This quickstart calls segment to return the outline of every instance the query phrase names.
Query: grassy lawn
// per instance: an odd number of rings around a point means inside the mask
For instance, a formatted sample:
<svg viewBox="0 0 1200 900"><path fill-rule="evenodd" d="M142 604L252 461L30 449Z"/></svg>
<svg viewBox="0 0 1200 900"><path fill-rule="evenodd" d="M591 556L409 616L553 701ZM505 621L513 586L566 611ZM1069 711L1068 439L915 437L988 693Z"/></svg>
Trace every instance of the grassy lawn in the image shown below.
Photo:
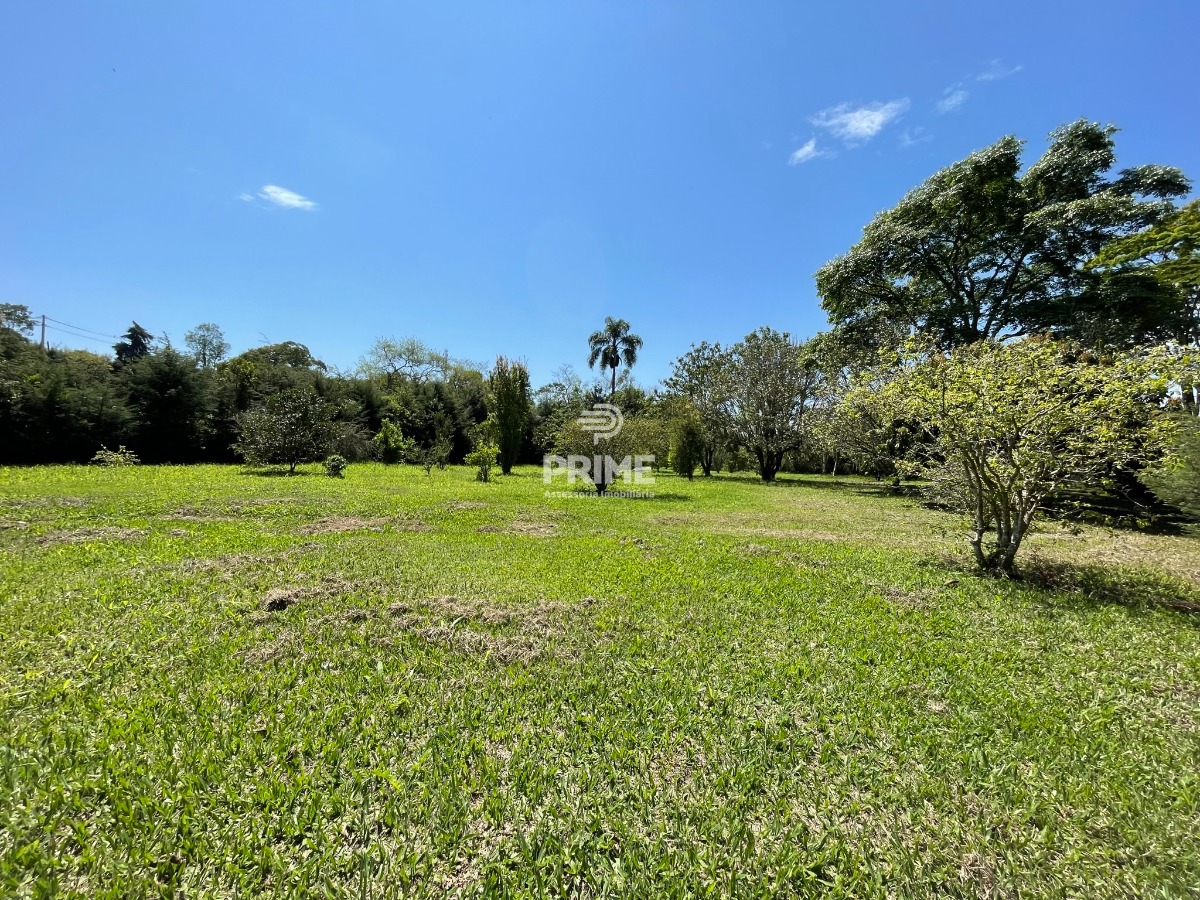
<svg viewBox="0 0 1200 900"><path fill-rule="evenodd" d="M792 477L773 487L730 476L692 482L660 475L654 500L544 499L540 468L481 485L466 471L354 465L345 480L254 476L232 466L0 469L0 896L833 896L1194 897L1200 881L1200 614L1145 601L1200 604L1200 539L1051 527L1033 542L1038 582L1008 583L968 575L958 520L855 481Z"/></svg>

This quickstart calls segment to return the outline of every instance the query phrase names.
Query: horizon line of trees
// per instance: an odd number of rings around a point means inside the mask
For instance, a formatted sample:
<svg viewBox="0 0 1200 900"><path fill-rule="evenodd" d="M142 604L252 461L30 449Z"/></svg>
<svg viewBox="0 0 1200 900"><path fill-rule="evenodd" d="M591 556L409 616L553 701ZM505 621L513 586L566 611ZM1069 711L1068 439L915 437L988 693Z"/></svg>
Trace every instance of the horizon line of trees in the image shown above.
<svg viewBox="0 0 1200 900"><path fill-rule="evenodd" d="M86 461L101 445L130 447L146 462L257 461L289 464L330 451L348 458L445 465L482 452L507 475L515 464L591 442L573 421L584 408L605 400L622 407L627 425L609 449L649 453L681 475L753 468L768 483L782 471L854 471L892 479L919 474L959 486L958 505L976 505L977 532L992 529L1003 510L981 507L984 488L1045 497L1029 480L1145 492L1141 478L1170 453L1158 414L1195 419L1200 407L1194 352L1200 341L1200 200L1182 204L1192 185L1177 168L1151 164L1115 171L1115 129L1080 120L1055 131L1042 157L1022 167L1022 142L1011 136L944 168L868 223L859 242L816 272L817 290L832 327L802 342L764 325L728 347L702 341L677 359L661 389L644 390L630 378L643 343L627 321L611 317L587 339L589 364L607 379L587 384L568 367L534 390L524 364L500 357L488 372L430 349L414 338L377 340L355 374L333 373L303 345L285 341L232 356L218 326L207 322L188 332L182 353L133 322L109 358L85 351L44 350L30 340L33 322L24 306L0 306L0 462ZM1075 421L1075 433L1087 430L1071 413L1085 407L1130 441L1090 441L1094 453L1109 445L1103 473L1077 459L1072 471L1030 466L1035 438L1068 457L1069 436L1005 419L1036 408L1035 420ZM1037 365L1046 371L1026 385L1000 378L996 367ZM988 385L1005 396L973 431L963 425L996 397L980 393ZM1025 501L1012 501L1009 531L1024 534ZM954 433L988 448L974 463L970 447L945 443ZM286 422L301 422L319 441L292 440ZM247 438L247 429L273 434L287 452ZM948 397L958 397L961 415L947 420ZM1120 404L1137 394L1145 417ZM1194 421L1173 442L1187 448ZM955 466L957 481L939 476ZM1157 369L1134 364L1153 357Z"/></svg>

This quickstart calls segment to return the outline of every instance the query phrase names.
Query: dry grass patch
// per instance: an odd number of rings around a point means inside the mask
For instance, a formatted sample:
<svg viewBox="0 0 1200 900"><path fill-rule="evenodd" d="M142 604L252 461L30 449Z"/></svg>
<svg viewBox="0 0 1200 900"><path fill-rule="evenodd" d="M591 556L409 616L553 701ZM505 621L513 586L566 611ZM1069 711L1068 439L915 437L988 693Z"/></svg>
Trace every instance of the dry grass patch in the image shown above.
<svg viewBox="0 0 1200 900"><path fill-rule="evenodd" d="M351 516L337 516L324 518L296 529L296 533L307 536L333 534L364 530L375 532L383 531L385 526L389 526L396 530L414 532L428 532L433 529L422 521L413 519L384 517L362 518Z"/></svg>
<svg viewBox="0 0 1200 900"><path fill-rule="evenodd" d="M504 526L494 525L480 525L475 530L480 533L504 533L528 536L537 536L546 537L558 535L558 528L554 523L518 521Z"/></svg>
<svg viewBox="0 0 1200 900"><path fill-rule="evenodd" d="M936 591L924 589L909 589L899 585L875 581L871 581L866 584L873 591L895 606L916 609L929 608L938 595Z"/></svg>
<svg viewBox="0 0 1200 900"><path fill-rule="evenodd" d="M567 611L572 608L567 604L549 601L519 606L498 605L484 600L472 600L449 596L427 598L413 603L395 603L387 610L404 630L430 643L440 645L466 655L483 656L501 662L530 662L545 655L557 655L559 639L565 631Z"/></svg>
<svg viewBox="0 0 1200 900"><path fill-rule="evenodd" d="M82 543L104 540L133 540L146 536L147 530L138 528L126 528L110 526L97 526L51 532L37 538L36 543L44 546L48 545Z"/></svg>
<svg viewBox="0 0 1200 900"><path fill-rule="evenodd" d="M241 656L244 662L254 665L258 665L287 656L295 656L300 642L295 634L288 632L279 636L275 640L260 644L242 651Z"/></svg>
<svg viewBox="0 0 1200 900"><path fill-rule="evenodd" d="M558 529L557 525L547 522L517 521L510 524L508 530L512 533L531 536L553 536L558 533Z"/></svg>

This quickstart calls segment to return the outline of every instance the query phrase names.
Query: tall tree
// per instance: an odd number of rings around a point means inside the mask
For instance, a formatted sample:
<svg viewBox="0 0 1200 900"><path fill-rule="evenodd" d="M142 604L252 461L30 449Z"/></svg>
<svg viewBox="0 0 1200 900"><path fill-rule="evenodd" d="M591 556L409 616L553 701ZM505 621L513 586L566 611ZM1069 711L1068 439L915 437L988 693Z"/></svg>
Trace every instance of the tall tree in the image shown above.
<svg viewBox="0 0 1200 900"><path fill-rule="evenodd" d="M136 322L134 321L123 337L114 347L116 358L119 363L126 363L140 358L150 354L154 336Z"/></svg>
<svg viewBox="0 0 1200 900"><path fill-rule="evenodd" d="M165 348L130 362L117 370L117 378L132 420L127 442L145 462L191 463L202 459L210 424L211 402L210 379L197 369L197 361L170 348Z"/></svg>
<svg viewBox="0 0 1200 900"><path fill-rule="evenodd" d="M730 348L724 376L726 383L722 405L725 417L736 440L754 454L758 461L760 475L765 482L773 481L782 464L784 454L799 447L804 436L806 413L817 392L820 376L815 360L804 345L794 342L788 335L763 326Z"/></svg>
<svg viewBox="0 0 1200 900"><path fill-rule="evenodd" d="M1155 335L1155 322L1145 322L1119 292L1104 290L1101 276L1084 265L1112 239L1157 223L1174 209L1172 200L1186 195L1191 185L1179 170L1154 164L1129 168L1108 177L1115 161L1113 129L1081 120L1054 131L1045 154L1022 173L1020 141L1010 136L940 171L866 226L861 240L844 255L821 267L816 276L821 302L838 331L864 344L883 334L912 330L944 348L1047 330L1094 343L1132 343Z"/></svg>
<svg viewBox="0 0 1200 900"><path fill-rule="evenodd" d="M523 363L510 361L499 355L488 380L490 413L495 425L495 442L498 447L499 461L503 475L508 475L519 457L531 413L530 381L527 368Z"/></svg>
<svg viewBox="0 0 1200 900"><path fill-rule="evenodd" d="M388 390L393 389L401 381L420 383L444 379L454 367L447 354L432 350L418 340L412 337L403 339L379 338L360 364L361 371L369 377L382 377Z"/></svg>
<svg viewBox="0 0 1200 900"><path fill-rule="evenodd" d="M642 338L630 332L630 324L625 320L606 316L604 328L591 334L588 340L590 351L588 359L588 368L594 368L599 361L601 370L607 369L611 370L610 397L616 393L616 383L618 370L622 364L629 370L637 361L638 352L643 346Z"/></svg>
<svg viewBox="0 0 1200 900"><path fill-rule="evenodd" d="M673 373L665 382L666 390L687 399L695 412L703 439L703 447L699 462L705 476L711 475L717 450L727 437L728 427L724 415L724 390L726 383L723 376L727 355L720 345L702 341L672 363Z"/></svg>
<svg viewBox="0 0 1200 900"><path fill-rule="evenodd" d="M185 343L201 368L209 368L214 366L226 357L229 351L229 345L225 340L222 330L215 323L204 323L197 326L185 334Z"/></svg>
<svg viewBox="0 0 1200 900"><path fill-rule="evenodd" d="M20 304L0 303L0 330L5 330L24 335L31 333L34 326L34 321L28 307Z"/></svg>

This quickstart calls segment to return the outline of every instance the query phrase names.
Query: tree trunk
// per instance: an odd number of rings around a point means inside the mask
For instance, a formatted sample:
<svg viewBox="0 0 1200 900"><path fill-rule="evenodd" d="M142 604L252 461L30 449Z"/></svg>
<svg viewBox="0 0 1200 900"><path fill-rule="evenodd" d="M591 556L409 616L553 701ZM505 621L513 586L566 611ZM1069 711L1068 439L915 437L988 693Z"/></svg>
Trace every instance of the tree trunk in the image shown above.
<svg viewBox="0 0 1200 900"><path fill-rule="evenodd" d="M711 477L715 450L711 447L706 445L701 457L701 466L704 477Z"/></svg>
<svg viewBox="0 0 1200 900"><path fill-rule="evenodd" d="M755 451L759 461L759 469L761 478L765 482L773 482L781 465L783 452L769 451L759 449Z"/></svg>

